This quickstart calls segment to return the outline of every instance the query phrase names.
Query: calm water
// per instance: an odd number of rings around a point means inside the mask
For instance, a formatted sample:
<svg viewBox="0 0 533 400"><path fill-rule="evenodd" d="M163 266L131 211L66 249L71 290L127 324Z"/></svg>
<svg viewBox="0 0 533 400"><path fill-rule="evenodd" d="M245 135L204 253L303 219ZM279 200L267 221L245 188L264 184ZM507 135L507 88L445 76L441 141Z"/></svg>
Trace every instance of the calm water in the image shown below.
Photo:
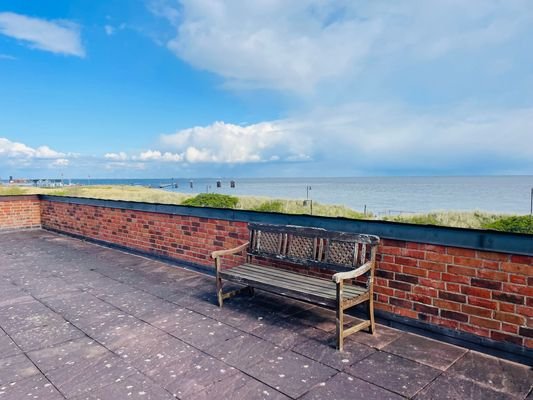
<svg viewBox="0 0 533 400"><path fill-rule="evenodd" d="M350 178L266 178L256 179L234 178L237 187L231 189L229 183L231 179L221 179L222 187L216 188L217 178L203 179L193 179L193 189L189 179L105 179L91 179L90 184L134 184L158 187L173 182L178 183L178 188L169 190L190 193L212 192L239 195L248 195L292 199L306 199L306 185L312 186L309 195L312 200L328 204L341 204L361 211L366 204L368 210L376 214L394 214L412 212L423 212L439 210L477 210L524 214L528 214L530 209L530 197L533 186L533 176L499 176L497 177L372 177ZM87 180L73 180L73 183L88 184Z"/></svg>

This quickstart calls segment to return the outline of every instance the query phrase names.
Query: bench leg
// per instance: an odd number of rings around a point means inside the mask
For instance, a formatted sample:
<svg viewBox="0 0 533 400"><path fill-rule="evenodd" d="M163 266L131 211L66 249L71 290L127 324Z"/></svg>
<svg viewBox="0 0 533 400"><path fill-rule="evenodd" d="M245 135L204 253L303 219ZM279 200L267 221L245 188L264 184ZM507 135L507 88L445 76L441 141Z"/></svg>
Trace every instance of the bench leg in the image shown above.
<svg viewBox="0 0 533 400"><path fill-rule="evenodd" d="M370 323L369 327L369 331L370 335L375 333L375 328L374 309L374 304L373 293L371 293L370 296L368 303L368 311Z"/></svg>
<svg viewBox="0 0 533 400"><path fill-rule="evenodd" d="M218 304L220 308L223 306L224 294L223 296L222 285L222 280L218 275L216 278L217 290L217 292Z"/></svg>
<svg viewBox="0 0 533 400"><path fill-rule="evenodd" d="M337 305L336 316L336 334L337 350L341 351L343 350L344 328L344 320L343 322L344 313L342 301L343 295L343 281L337 283L336 288Z"/></svg>

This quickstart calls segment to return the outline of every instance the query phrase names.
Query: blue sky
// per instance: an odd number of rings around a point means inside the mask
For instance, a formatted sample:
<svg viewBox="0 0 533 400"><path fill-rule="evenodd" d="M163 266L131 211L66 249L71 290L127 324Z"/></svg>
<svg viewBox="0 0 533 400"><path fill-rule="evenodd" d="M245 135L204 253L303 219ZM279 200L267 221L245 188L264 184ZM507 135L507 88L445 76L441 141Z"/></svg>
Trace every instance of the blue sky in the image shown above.
<svg viewBox="0 0 533 400"><path fill-rule="evenodd" d="M212 0L48 0L29 2L3 0L0 6L0 177L14 176L119 177L440 175L533 174L533 5L529 0L401 1L304 0L297 2L270 0L253 2Z"/></svg>

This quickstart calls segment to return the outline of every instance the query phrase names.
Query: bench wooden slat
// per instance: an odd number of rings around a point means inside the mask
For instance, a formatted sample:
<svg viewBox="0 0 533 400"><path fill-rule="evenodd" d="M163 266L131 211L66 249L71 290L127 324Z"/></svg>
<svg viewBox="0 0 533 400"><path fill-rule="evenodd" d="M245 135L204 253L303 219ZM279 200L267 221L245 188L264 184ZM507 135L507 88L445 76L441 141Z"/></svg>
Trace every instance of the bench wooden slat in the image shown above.
<svg viewBox="0 0 533 400"><path fill-rule="evenodd" d="M327 294L332 289L335 295L336 286L335 283L331 281L281 269L251 264L247 263L236 267L240 271L247 271L254 275L260 274L261 275L270 276L273 280L286 281L305 286L310 290L314 289L320 291L325 288L327 288ZM368 288L346 285L345 284L344 289L346 293L346 297L352 297L368 291Z"/></svg>
<svg viewBox="0 0 533 400"><path fill-rule="evenodd" d="M292 273L285 271L280 271L272 268L254 265L244 265L226 270L221 273L223 277L230 280L242 278L245 278L251 282L255 281L298 292L310 294L317 297L321 297L325 299L336 300L336 286L334 282L322 279L306 276L296 273ZM358 296L366 291L366 289L346 286L344 293L343 298L347 299ZM251 287L254 284L250 283Z"/></svg>

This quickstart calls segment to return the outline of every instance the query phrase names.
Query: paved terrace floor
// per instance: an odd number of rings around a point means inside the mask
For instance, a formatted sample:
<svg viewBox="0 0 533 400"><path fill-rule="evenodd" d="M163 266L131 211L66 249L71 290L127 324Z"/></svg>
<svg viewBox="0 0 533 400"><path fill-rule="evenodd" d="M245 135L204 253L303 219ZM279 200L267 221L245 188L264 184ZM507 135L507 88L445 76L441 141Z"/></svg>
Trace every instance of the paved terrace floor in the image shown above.
<svg viewBox="0 0 533 400"><path fill-rule="evenodd" d="M375 337L363 332L350 336L343 354L332 349L334 314L324 309L260 293L251 298L245 296L228 301L222 310L215 306L214 278L143 258L43 231L27 231L0 235L0 399L272 399L459 399L532 399L533 372L527 367L379 325Z"/></svg>

